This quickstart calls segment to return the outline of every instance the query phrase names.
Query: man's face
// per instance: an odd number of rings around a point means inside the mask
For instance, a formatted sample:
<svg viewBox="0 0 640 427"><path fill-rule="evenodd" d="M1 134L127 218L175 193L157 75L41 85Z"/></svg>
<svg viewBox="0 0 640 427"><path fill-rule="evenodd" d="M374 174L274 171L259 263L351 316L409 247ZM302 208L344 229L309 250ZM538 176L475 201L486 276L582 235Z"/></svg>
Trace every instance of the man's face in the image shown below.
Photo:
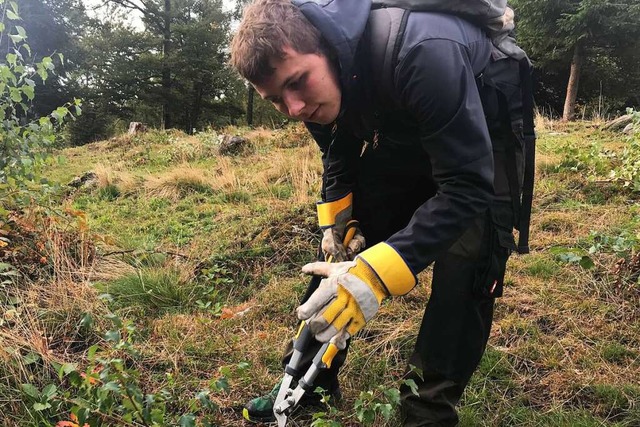
<svg viewBox="0 0 640 427"><path fill-rule="evenodd" d="M275 69L274 73L262 83L253 85L262 98L272 102L279 111L292 118L322 124L330 124L337 118L341 103L341 93L336 74L328 60L325 56L317 54L302 54L290 48L284 47L285 58L272 60L270 65Z"/></svg>

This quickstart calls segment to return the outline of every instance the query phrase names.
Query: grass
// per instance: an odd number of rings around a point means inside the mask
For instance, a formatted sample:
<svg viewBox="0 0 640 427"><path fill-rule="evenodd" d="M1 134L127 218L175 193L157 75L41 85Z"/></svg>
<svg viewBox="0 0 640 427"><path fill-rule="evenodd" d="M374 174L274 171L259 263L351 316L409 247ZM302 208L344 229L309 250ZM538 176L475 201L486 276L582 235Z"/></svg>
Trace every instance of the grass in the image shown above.
<svg viewBox="0 0 640 427"><path fill-rule="evenodd" d="M76 215L64 234L45 227L47 267L57 274L51 279L21 283L2 303L4 313L0 357L0 402L9 407L0 425L37 425L33 412L21 397L20 383L29 382L43 385L58 378L49 366L52 361L87 364L86 350L110 328L105 314L112 312L131 321L137 329L139 357L133 361L148 391L168 390L173 398L167 410L178 415L195 395L225 373L229 389L210 393L219 408L210 414L219 426L242 426L239 407L257 394L268 391L281 376L280 353L296 327L294 311L308 281L299 272L299 266L313 258L319 240L313 207L320 187L321 166L319 152L299 126L276 131L231 128L197 136L157 132L134 138L126 136L60 152L67 160L50 166L50 179L64 184L92 169L98 176L97 188L83 188L69 194L65 208ZM505 296L498 301L488 350L464 395L460 409L461 426L640 426L640 322L636 268L631 260L620 265L621 254L611 250L618 237L637 235L638 210L631 208L635 195L603 181L601 160L593 145L617 151L623 145L619 136L600 131L591 123L560 123L539 118L538 169L532 226L531 255L510 258ZM340 378L345 398L334 418L356 426L354 405L362 391L399 387L429 295L430 270L421 274L421 285L409 295L389 301L354 342ZM550 249L559 247L588 249L599 241L602 246L591 254L595 267L587 270L559 258ZM249 137L252 149L232 157L218 155L215 143L224 132ZM400 426L398 416L387 422L378 418L374 426ZM73 240L71 231L81 223L83 243ZM88 313L93 321L90 328L84 320Z"/></svg>
<svg viewBox="0 0 640 427"><path fill-rule="evenodd" d="M109 294L114 304L114 308L143 308L146 315L156 315L168 311L193 310L196 299L200 297L186 279L181 277L181 270L174 268L147 267L138 269L135 273L118 278L110 282L100 284L97 288L102 292Z"/></svg>

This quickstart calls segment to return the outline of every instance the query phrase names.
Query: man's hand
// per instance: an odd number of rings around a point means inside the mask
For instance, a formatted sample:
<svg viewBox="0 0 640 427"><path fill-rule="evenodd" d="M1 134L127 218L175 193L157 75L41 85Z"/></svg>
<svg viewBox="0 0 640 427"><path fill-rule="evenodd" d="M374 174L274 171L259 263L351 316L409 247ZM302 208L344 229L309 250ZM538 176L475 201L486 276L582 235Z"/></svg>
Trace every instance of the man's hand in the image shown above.
<svg viewBox="0 0 640 427"><path fill-rule="evenodd" d="M321 248L324 255L327 260L331 257L333 262L342 262L354 258L365 246L365 240L360 230L356 228L356 233L350 240L346 247L343 242L352 218L352 201L353 195L350 193L343 197L334 201L317 203L318 221L320 227L323 231L323 236L321 244Z"/></svg>
<svg viewBox="0 0 640 427"><path fill-rule="evenodd" d="M346 340L360 330L377 312L383 299L388 296L387 291L374 272L359 256L355 261L334 263L318 262L305 265L302 269L304 273L325 276L318 288L305 303L298 307L297 314L299 319L308 321L309 326L317 339L322 342L327 342L335 337L335 344L341 349L346 348Z"/></svg>
<svg viewBox="0 0 640 427"><path fill-rule="evenodd" d="M337 227L330 227L323 230L323 235L321 247L326 260L331 256L334 262L341 262L349 260L353 260L356 255L365 247L365 240L364 236L359 228L356 229L356 233L351 239L345 248L343 244L344 232L340 233Z"/></svg>

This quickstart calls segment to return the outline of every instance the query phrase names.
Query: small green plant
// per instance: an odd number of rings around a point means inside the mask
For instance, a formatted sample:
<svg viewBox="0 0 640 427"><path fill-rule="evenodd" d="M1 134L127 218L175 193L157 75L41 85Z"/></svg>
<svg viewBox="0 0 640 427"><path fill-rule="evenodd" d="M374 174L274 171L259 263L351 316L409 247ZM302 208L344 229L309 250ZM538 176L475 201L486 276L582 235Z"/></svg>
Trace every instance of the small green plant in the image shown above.
<svg viewBox="0 0 640 427"><path fill-rule="evenodd" d="M398 389L394 388L387 388L383 386L379 386L375 391L371 391L361 392L354 405L355 413L357 420L364 425L370 425L374 423L376 419L381 417L385 421L389 421L395 410L400 404L400 393Z"/></svg>
<svg viewBox="0 0 640 427"><path fill-rule="evenodd" d="M315 392L321 396L321 402L326 406L326 410L317 412L312 415L312 420L311 427L340 427L343 425L335 419L339 417L339 410L330 404L331 400L330 394L328 394L322 387L316 387Z"/></svg>
<svg viewBox="0 0 640 427"><path fill-rule="evenodd" d="M400 390L387 384L378 385L374 390L369 390L361 392L354 403L353 410L349 417L355 418L360 425L372 425L378 421L389 423L401 404L400 395ZM322 396L322 403L326 404L327 410L314 413L313 418L312 427L339 427L343 425L335 419L340 417L340 412L334 407L330 405L329 395L321 388L316 388L315 392ZM418 395L418 389L417 385L413 379L404 379L400 382L409 388L414 395ZM410 366L412 371L422 378L422 372L414 366Z"/></svg>
<svg viewBox="0 0 640 427"><path fill-rule="evenodd" d="M220 300L219 294L221 289L228 287L235 282L230 278L231 272L225 267L214 263L213 265L202 270L201 276L199 281L203 283L199 288L199 294L202 296L195 302L198 309L206 312L214 316L221 316L224 305Z"/></svg>
<svg viewBox="0 0 640 427"><path fill-rule="evenodd" d="M0 262L0 288L1 288L12 283L13 279L19 276L19 274L11 264ZM1 243L5 241L0 238L0 246L2 246Z"/></svg>
<svg viewBox="0 0 640 427"><path fill-rule="evenodd" d="M550 249L550 253L556 256L557 260L564 263L572 264L576 264L580 266L585 269L590 269L595 266L594 262L592 258L587 251L581 248L554 247Z"/></svg>
<svg viewBox="0 0 640 427"><path fill-rule="evenodd" d="M640 235L627 230L623 230L618 234L613 236L597 232L591 232L587 240L591 245L588 250L589 254L594 254L606 252L615 254L618 257L627 258L640 249ZM640 218L636 218L632 223L638 223Z"/></svg>
<svg viewBox="0 0 640 427"><path fill-rule="evenodd" d="M640 251L640 234L627 230L621 230L616 236L594 231L590 233L581 246L569 248L565 247L559 247L551 248L550 251L561 262L577 264L586 269L590 269L595 267L595 256L601 254L611 254L615 255L617 259L622 259L627 261ZM630 224L637 224L640 220L640 218L635 218Z"/></svg>

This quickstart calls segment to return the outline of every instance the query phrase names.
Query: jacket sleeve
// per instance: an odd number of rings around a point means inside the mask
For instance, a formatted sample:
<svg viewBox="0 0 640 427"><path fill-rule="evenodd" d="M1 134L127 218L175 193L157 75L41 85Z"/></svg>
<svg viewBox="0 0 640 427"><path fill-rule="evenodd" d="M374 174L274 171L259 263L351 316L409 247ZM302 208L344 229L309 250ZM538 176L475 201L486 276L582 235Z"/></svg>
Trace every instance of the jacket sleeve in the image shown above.
<svg viewBox="0 0 640 427"><path fill-rule="evenodd" d="M352 192L355 183L356 165L356 161L357 153L353 150L357 145L355 138L351 135L344 132L339 128L332 132L332 125L321 125L313 123L304 123L317 143L322 153L323 171L321 197L323 202L332 202L343 198Z"/></svg>
<svg viewBox="0 0 640 427"><path fill-rule="evenodd" d="M438 188L437 194L418 208L407 226L382 243L394 249L414 275L424 269L455 241L472 222L487 209L493 194L493 160L492 149L480 98L466 48L456 42L440 39L431 39L417 44L401 59L395 71L394 82L397 98L404 110L413 112L420 128L420 141L423 148L429 155L433 176ZM401 289L410 289L411 284L404 284Z"/></svg>

